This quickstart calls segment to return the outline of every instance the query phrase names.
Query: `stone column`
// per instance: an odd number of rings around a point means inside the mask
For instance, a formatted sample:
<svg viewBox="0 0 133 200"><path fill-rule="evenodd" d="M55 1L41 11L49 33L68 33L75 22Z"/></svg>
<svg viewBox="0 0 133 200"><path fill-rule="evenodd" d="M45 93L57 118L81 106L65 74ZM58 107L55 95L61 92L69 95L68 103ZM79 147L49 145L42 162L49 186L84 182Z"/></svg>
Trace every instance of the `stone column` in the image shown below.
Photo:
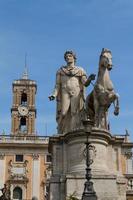
<svg viewBox="0 0 133 200"><path fill-rule="evenodd" d="M0 189L3 188L5 181L5 167L6 169L5 162L5 156L2 152L0 155Z"/></svg>
<svg viewBox="0 0 133 200"><path fill-rule="evenodd" d="M32 172L33 170L32 181L33 185L32 186L32 197L38 197L36 198L40 199L40 159L38 154L34 154L32 155L33 159L33 165Z"/></svg>

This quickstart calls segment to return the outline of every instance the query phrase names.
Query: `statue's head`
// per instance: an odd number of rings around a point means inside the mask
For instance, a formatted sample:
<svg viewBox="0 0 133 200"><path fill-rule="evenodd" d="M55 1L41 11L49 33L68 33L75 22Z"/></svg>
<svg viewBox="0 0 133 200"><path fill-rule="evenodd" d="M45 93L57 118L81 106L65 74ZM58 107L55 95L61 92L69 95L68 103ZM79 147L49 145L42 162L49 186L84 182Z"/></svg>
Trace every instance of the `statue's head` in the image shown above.
<svg viewBox="0 0 133 200"><path fill-rule="evenodd" d="M69 56L69 54L73 56L75 64L76 62L76 58L77 60L76 54L71 50L69 50L65 52L64 57L65 61L68 61L66 60L67 56L68 54Z"/></svg>
<svg viewBox="0 0 133 200"><path fill-rule="evenodd" d="M112 68L112 54L110 50L106 48L103 48L100 56L100 65L108 68L108 70L111 70Z"/></svg>

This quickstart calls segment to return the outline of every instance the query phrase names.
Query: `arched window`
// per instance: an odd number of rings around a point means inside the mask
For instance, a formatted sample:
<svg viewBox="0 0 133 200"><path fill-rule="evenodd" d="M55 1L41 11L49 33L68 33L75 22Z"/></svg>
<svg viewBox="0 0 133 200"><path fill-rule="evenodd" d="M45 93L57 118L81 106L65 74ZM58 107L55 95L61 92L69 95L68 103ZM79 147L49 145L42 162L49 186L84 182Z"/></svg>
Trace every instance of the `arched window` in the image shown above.
<svg viewBox="0 0 133 200"><path fill-rule="evenodd" d="M22 189L19 187L15 187L13 191L13 199L22 200Z"/></svg>
<svg viewBox="0 0 133 200"><path fill-rule="evenodd" d="M20 131L26 133L27 132L26 119L27 118L23 117L20 119Z"/></svg>
<svg viewBox="0 0 133 200"><path fill-rule="evenodd" d="M21 100L21 105L27 105L27 94L26 93L22 93Z"/></svg>

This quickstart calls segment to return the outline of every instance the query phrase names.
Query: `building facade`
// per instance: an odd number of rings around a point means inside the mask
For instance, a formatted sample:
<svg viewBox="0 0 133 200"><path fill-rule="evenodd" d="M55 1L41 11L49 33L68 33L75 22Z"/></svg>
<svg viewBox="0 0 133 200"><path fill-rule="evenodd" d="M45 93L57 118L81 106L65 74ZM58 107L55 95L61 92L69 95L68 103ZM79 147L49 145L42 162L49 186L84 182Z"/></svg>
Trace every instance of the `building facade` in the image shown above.
<svg viewBox="0 0 133 200"><path fill-rule="evenodd" d="M48 185L48 181L51 171L50 172L51 157L48 151L48 146L49 138L44 136L38 136L35 131L36 108L35 103L35 98L37 89L37 85L35 81L29 79L27 73L25 72L22 78L14 81L13 84L13 101L11 109L11 134L9 135L2 134L0 137L0 189L4 187L4 183L9 187L10 191L10 195L12 200L31 200L34 196L39 200L47 200Z"/></svg>

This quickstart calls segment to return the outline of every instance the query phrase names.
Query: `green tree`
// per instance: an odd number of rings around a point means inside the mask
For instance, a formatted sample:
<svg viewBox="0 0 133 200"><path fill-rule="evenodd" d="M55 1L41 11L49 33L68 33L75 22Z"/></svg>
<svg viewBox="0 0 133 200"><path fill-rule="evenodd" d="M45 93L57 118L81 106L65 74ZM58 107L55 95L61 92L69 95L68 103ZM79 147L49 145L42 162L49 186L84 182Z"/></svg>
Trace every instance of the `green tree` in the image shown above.
<svg viewBox="0 0 133 200"><path fill-rule="evenodd" d="M74 192L74 193L68 196L66 200L79 200L76 196L76 192Z"/></svg>

